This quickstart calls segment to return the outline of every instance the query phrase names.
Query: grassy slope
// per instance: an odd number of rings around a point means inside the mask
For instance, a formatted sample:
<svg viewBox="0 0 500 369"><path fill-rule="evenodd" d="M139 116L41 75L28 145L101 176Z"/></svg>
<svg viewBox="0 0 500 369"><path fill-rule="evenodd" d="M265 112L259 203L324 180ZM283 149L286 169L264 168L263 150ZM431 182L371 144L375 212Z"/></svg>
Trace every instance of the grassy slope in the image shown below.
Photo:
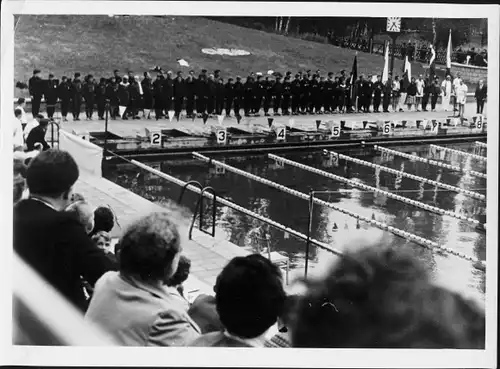
<svg viewBox="0 0 500 369"><path fill-rule="evenodd" d="M91 72L96 76L110 76L115 68L125 71L130 68L138 75L155 65L176 71L182 68L186 71L192 68L198 73L203 68L210 70L220 69L224 76L241 74L244 78L249 71L264 72L270 69L283 72L309 69L338 72L343 68L350 72L354 55L353 51L250 29L196 17L159 18L155 17L126 17L112 18L105 16L23 16L18 23L15 34L15 81L27 81L35 67L40 68L45 79L51 71L58 77L65 75L70 76L78 70L83 75ZM383 66L382 56L358 53L358 73L381 73ZM235 57L205 55L200 50L207 47L237 48L249 51L252 55ZM180 67L176 62L176 58L182 58L189 62L190 68ZM421 64L414 63L413 74L422 72ZM399 59L395 63L395 70L400 74L402 63Z"/></svg>

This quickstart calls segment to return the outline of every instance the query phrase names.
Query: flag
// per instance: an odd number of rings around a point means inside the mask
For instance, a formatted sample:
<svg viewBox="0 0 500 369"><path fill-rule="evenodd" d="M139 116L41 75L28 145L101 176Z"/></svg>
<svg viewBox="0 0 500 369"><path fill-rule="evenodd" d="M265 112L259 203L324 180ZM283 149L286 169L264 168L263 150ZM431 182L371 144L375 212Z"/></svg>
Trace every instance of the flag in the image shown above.
<svg viewBox="0 0 500 369"><path fill-rule="evenodd" d="M274 118L268 118L268 124L269 128L271 128Z"/></svg>
<svg viewBox="0 0 500 369"><path fill-rule="evenodd" d="M435 72L435 62L436 54L434 48L434 47L431 43L430 47L431 53L431 57L429 63L429 69L430 67L429 76L429 80L431 81L433 80L436 73Z"/></svg>
<svg viewBox="0 0 500 369"><path fill-rule="evenodd" d="M321 120L316 120L316 125L318 131L321 123Z"/></svg>
<svg viewBox="0 0 500 369"><path fill-rule="evenodd" d="M451 61L452 47L451 30L450 28L448 44L447 48L446 65L446 75L450 75L451 77Z"/></svg>
<svg viewBox="0 0 500 369"><path fill-rule="evenodd" d="M409 84L411 80L411 64L408 59L408 56L405 57L404 70L404 75L406 79L406 82Z"/></svg>
<svg viewBox="0 0 500 369"><path fill-rule="evenodd" d="M350 94L351 104L353 105L357 104L356 103L355 99L356 97L354 86L353 86L356 81L358 76L357 73L357 52L356 54L353 63L352 69L351 73L352 73L350 81Z"/></svg>
<svg viewBox="0 0 500 369"><path fill-rule="evenodd" d="M384 64L382 76L382 83L384 83L384 84L388 81L389 77L389 73L388 75L389 69L389 43L387 42L385 47L384 60Z"/></svg>

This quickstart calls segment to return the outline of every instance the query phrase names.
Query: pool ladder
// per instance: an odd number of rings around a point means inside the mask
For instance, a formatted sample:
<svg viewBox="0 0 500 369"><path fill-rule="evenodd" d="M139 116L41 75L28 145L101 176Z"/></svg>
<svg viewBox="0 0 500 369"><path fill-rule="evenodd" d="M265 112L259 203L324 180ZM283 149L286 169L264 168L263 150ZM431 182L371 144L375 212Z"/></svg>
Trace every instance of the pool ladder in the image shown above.
<svg viewBox="0 0 500 369"><path fill-rule="evenodd" d="M196 181L189 181L182 187L178 202L179 206L182 202L183 197L186 190L189 185L193 185L199 188L200 192L198 198L195 209L194 208L193 216L189 231L189 240L192 240L192 233L197 216L199 215L199 230L215 238L216 212L216 203L217 197L214 189L209 186L203 187L200 182ZM209 232L203 228L203 202L204 194L209 192L213 195L212 202L212 228L211 232Z"/></svg>

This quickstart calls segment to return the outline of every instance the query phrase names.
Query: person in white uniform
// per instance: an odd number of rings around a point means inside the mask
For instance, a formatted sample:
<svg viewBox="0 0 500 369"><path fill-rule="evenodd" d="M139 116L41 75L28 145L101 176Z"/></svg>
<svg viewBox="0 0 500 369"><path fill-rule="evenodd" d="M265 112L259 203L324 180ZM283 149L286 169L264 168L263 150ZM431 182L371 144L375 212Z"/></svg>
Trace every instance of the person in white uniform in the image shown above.
<svg viewBox="0 0 500 369"><path fill-rule="evenodd" d="M454 111L457 111L458 109L457 89L459 87L461 79L461 74L457 72L457 76L453 79L452 88L452 96L454 96L454 100L453 103L454 107Z"/></svg>
<svg viewBox="0 0 500 369"><path fill-rule="evenodd" d="M23 129L21 121L22 117L22 113L21 109L16 109L15 112L15 118L13 122L13 150L15 151L20 149L22 150L24 146L24 144Z"/></svg>
<svg viewBox="0 0 500 369"><path fill-rule="evenodd" d="M452 91L452 87L451 76L447 75L445 80L443 81L441 85L442 95L442 104L441 104L444 111L448 111L450 103L450 99Z"/></svg>
<svg viewBox="0 0 500 369"><path fill-rule="evenodd" d="M423 93L424 93L425 82L423 79L422 75L419 75L419 79L416 81L417 91L416 97L416 101L415 108L416 106L416 111L420 111L422 110L418 107L422 104Z"/></svg>
<svg viewBox="0 0 500 369"><path fill-rule="evenodd" d="M468 88L466 84L461 80L460 79L460 83L456 90L457 101L459 108L459 117L463 118L464 116L464 110L467 97Z"/></svg>

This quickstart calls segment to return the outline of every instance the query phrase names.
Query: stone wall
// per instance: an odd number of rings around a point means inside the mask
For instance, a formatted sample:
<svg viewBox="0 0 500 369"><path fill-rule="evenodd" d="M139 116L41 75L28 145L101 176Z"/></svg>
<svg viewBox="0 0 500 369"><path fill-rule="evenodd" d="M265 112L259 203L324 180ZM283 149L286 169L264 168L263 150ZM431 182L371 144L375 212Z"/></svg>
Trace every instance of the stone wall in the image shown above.
<svg viewBox="0 0 500 369"><path fill-rule="evenodd" d="M484 80L487 84L487 67L480 67L467 65L456 63L451 63L451 71L454 76L459 72L466 83L470 83L477 84L480 79Z"/></svg>

